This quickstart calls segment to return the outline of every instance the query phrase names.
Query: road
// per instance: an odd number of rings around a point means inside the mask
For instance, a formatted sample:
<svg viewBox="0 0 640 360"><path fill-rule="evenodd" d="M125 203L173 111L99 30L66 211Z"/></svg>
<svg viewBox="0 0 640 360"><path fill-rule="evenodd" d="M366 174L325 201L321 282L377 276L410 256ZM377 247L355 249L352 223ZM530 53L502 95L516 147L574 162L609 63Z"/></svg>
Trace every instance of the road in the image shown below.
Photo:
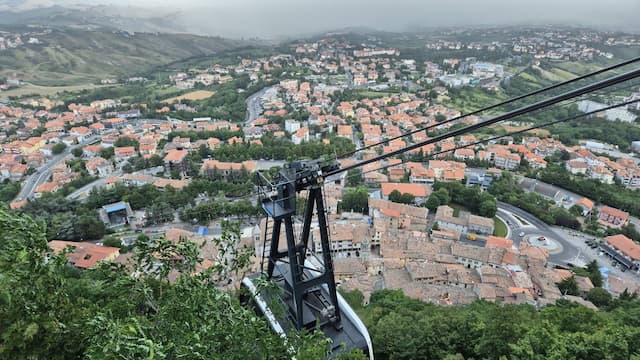
<svg viewBox="0 0 640 360"><path fill-rule="evenodd" d="M351 89L352 87L353 89L353 75L349 70L345 70L345 74L347 78L347 88Z"/></svg>
<svg viewBox="0 0 640 360"><path fill-rule="evenodd" d="M549 261L555 264L564 265L571 263L577 266L581 266L585 265L593 260L597 260L600 266L605 266L610 270L610 274L625 279L633 281L640 281L640 278L633 272L622 272L620 268L614 268L611 263L610 259L602 254L598 248L592 249L584 242L587 240L596 240L593 236L576 231L546 224L539 219L523 210L506 203L498 202L498 215L509 222L508 225L511 231L510 239L514 240L514 243L519 244L524 238L531 237L536 238L540 236L555 240L559 247L557 250L552 252L549 257ZM513 214L527 222L529 224L523 224ZM524 237L519 235L524 232Z"/></svg>
<svg viewBox="0 0 640 360"><path fill-rule="evenodd" d="M262 106L260 102L260 98L269 90L274 87L270 86L271 87L266 87L248 97L246 101L247 107L246 119L243 125L245 126L256 119L261 115L262 111Z"/></svg>
<svg viewBox="0 0 640 360"><path fill-rule="evenodd" d="M573 205L574 205L577 200L583 197L582 195L574 193L570 191L560 187L550 184L541 181L536 179L536 183L543 184L561 193L563 198L571 197L571 201L563 201L562 206L568 209ZM640 229L640 219L633 216L629 216L629 222L634 225L638 229ZM596 209L599 210L603 207L603 204L596 205Z"/></svg>
<svg viewBox="0 0 640 360"><path fill-rule="evenodd" d="M578 246L566 240L564 236L558 233L554 228L527 212L509 204L498 201L498 215L509 223L506 224L510 228L511 234L510 238L518 245L524 238L544 236L544 237L555 240L559 244L558 252L550 253L549 261L558 264L565 264L574 260L579 255L581 255ZM528 223L523 225L514 215L515 215ZM524 232L524 237L519 235Z"/></svg>
<svg viewBox="0 0 640 360"><path fill-rule="evenodd" d="M92 189L104 186L104 181L108 178L101 178L97 180L86 185L79 189L78 189L66 196L67 199L72 200L83 200L88 196ZM122 175L122 171L117 171L110 175L110 177L119 177Z"/></svg>
<svg viewBox="0 0 640 360"><path fill-rule="evenodd" d="M74 148L81 147L85 145L93 143L99 139L96 135L87 140L78 144L68 147L60 154L54 156L47 162L36 170L36 172L29 176L24 182L21 190L15 199L17 201L21 201L32 197L37 187L48 180L52 176L51 168L52 168L69 155Z"/></svg>

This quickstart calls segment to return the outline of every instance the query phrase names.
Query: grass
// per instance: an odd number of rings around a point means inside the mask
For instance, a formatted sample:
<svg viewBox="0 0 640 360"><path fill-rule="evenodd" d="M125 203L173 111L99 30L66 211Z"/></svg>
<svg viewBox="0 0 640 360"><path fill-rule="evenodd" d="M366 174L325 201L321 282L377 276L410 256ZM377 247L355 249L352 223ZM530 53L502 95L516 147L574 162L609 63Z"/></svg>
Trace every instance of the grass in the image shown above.
<svg viewBox="0 0 640 360"><path fill-rule="evenodd" d="M215 94L215 92L206 90L198 90L196 91L190 92L182 95L163 100L163 102L169 104L183 100L192 100L194 101L207 99Z"/></svg>
<svg viewBox="0 0 640 360"><path fill-rule="evenodd" d="M26 85L6 91L0 92L0 97L5 97L14 96L19 97L27 95L32 95L47 96L56 94L65 91L73 92L88 89L94 89L112 85L104 85L86 84L82 85L60 86L45 86L30 84L26 84Z"/></svg>
<svg viewBox="0 0 640 360"><path fill-rule="evenodd" d="M497 236L502 237L506 237L508 233L508 230L506 224L501 220L497 217L494 217L494 223L495 223L493 236Z"/></svg>

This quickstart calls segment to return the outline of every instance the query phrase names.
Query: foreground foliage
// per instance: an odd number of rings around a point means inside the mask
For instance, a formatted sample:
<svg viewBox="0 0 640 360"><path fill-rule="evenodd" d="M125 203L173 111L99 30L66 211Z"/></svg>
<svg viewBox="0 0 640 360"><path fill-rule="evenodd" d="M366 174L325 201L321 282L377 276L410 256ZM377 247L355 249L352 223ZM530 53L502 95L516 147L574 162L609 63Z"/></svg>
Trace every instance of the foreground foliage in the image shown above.
<svg viewBox="0 0 640 360"><path fill-rule="evenodd" d="M361 305L362 296L358 292L346 294L345 298L350 301L369 329L374 345L375 359L449 359L550 359L565 360L640 359L640 300L627 294L617 300L605 311L595 311L574 303L562 300L555 305L547 306L540 310L528 305L505 305L483 302L477 302L469 306L451 307L436 306L408 298L398 291L385 290L372 293L369 305Z"/></svg>
<svg viewBox="0 0 640 360"><path fill-rule="evenodd" d="M0 207L0 359L265 359L289 359L293 356L299 359L322 359L327 350L326 341L319 335L292 335L286 345L279 336L271 332L265 321L241 306L232 292L219 289L216 285L227 273L216 265L193 276L200 260L197 255L199 250L195 244L187 241L176 244L166 241L146 245L138 250L138 264L148 264L151 256L162 264L152 269L138 265L138 270L152 271L153 276L132 276L123 266L106 264L82 272L68 265L65 256L52 254L47 246L45 225L25 216L17 216ZM169 284L167 277L170 271L177 272L177 279ZM233 234L222 238L228 240L235 238Z"/></svg>

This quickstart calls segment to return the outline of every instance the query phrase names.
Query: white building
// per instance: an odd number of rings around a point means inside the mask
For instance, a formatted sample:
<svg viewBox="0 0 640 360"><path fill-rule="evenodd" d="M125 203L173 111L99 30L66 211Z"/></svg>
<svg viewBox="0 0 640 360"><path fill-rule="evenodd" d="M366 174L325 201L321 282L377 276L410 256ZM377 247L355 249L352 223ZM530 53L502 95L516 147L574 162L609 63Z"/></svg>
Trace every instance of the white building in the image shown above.
<svg viewBox="0 0 640 360"><path fill-rule="evenodd" d="M285 130L291 134L295 133L297 131L301 128L301 126L300 122L292 119L287 119L289 120L285 120Z"/></svg>

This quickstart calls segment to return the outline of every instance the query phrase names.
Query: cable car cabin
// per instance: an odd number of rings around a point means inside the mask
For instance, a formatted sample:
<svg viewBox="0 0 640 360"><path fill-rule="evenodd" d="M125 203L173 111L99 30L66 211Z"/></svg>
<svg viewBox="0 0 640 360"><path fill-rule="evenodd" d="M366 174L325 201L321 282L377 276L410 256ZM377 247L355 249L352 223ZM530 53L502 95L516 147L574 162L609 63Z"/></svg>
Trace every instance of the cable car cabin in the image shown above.
<svg viewBox="0 0 640 360"><path fill-rule="evenodd" d="M320 329L326 337L332 340L333 347L330 359L345 350L359 349L373 360L372 344L367 329L347 302L337 293L333 269L326 216L322 191L324 173L338 168L337 163L322 167L319 161L301 161L288 164L274 179L273 183L260 175L259 180L260 192L263 197L261 201L263 209L268 216L263 235L264 241L261 272L245 278L242 283L256 308L269 322L274 331L284 336L291 331ZM297 239L294 234L294 217L296 213L296 196L302 191L306 191L307 197L303 218L302 230ZM322 257L310 256L309 245L311 224L314 217L318 224L322 249ZM278 289L264 288L258 285L263 277L275 284ZM284 230L286 245L280 246L281 231Z"/></svg>

